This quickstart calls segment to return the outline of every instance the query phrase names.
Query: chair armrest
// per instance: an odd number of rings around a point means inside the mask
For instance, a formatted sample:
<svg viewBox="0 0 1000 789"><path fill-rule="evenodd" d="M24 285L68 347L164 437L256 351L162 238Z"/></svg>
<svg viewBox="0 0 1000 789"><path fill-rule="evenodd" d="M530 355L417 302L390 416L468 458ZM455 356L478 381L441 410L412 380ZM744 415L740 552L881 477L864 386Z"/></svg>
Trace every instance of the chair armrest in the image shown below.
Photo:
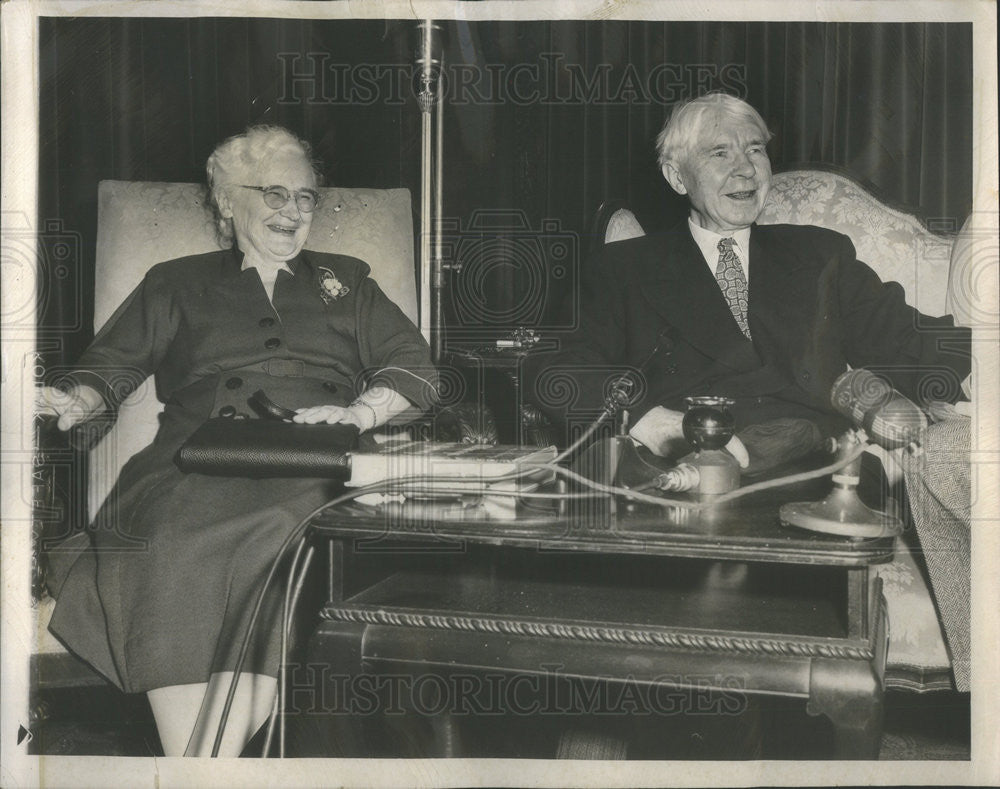
<svg viewBox="0 0 1000 789"><path fill-rule="evenodd" d="M434 423L433 436L436 440L478 444L495 445L497 441L497 427L493 413L488 406L472 402L462 402L453 405L441 407L434 413Z"/></svg>

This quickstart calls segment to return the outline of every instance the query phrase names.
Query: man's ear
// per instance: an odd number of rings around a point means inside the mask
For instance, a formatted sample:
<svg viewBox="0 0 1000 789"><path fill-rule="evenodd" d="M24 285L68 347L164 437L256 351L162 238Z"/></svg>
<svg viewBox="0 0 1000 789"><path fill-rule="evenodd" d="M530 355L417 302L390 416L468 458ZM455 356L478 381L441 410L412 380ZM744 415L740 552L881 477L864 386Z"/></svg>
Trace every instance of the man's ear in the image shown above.
<svg viewBox="0 0 1000 789"><path fill-rule="evenodd" d="M688 194L679 170L671 162L667 162L662 166L661 171L665 179L674 191L682 195Z"/></svg>

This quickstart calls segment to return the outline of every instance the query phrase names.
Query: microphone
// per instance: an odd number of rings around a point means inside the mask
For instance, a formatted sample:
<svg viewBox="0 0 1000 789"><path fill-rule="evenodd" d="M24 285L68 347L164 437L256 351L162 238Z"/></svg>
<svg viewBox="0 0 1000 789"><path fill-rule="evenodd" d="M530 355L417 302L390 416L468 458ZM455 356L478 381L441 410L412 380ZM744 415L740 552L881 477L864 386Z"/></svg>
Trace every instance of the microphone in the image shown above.
<svg viewBox="0 0 1000 789"><path fill-rule="evenodd" d="M837 411L848 418L858 427L863 429L871 441L887 449L903 447L919 447L928 424L926 417L919 407L897 391L883 378L866 369L856 369L844 373L836 379L831 389L831 403Z"/></svg>
<svg viewBox="0 0 1000 789"><path fill-rule="evenodd" d="M862 432L849 431L839 440L839 451L845 455L867 440L887 449L907 447L912 451L920 446L927 424L926 416L914 403L893 389L887 381L868 370L859 369L846 372L838 377L831 388L831 403L835 410L850 419ZM857 496L861 460L860 455L833 475L833 491L820 502L796 502L783 505L778 514L783 523L818 532L851 537L857 539L896 536L903 531L903 523L897 516L869 509Z"/></svg>
<svg viewBox="0 0 1000 789"><path fill-rule="evenodd" d="M614 415L620 410L633 404L632 398L635 382L632 376L633 372L641 374L645 372L652 361L663 352L668 358L673 351L675 330L673 326L666 326L658 332L656 342L652 349L636 369L624 372L614 381L605 400L605 414L603 418ZM676 369L672 364L667 367L668 373L676 373Z"/></svg>
<svg viewBox="0 0 1000 789"><path fill-rule="evenodd" d="M653 347L638 367L624 372L613 381L605 398L603 410L584 432L551 462L558 462L572 455L589 440L606 420L616 418L620 412L632 406L636 400L634 391L640 386L635 376L644 374L651 363L658 355L663 354L669 357L674 347L676 330L670 325L659 331ZM623 418L616 434L599 439L592 444L577 458L575 465L577 472L590 479L606 484L619 484L623 466L642 465L641 461L632 462L635 458L635 449L627 433L627 418ZM672 364L668 364L667 372L671 374L677 371ZM613 512L616 506L612 503Z"/></svg>

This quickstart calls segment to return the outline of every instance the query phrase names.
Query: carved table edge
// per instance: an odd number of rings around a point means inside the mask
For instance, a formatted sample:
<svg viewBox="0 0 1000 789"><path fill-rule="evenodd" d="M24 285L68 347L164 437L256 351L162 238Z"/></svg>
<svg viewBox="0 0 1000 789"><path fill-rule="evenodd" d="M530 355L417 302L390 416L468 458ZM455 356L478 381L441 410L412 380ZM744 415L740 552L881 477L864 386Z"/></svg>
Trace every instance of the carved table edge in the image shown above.
<svg viewBox="0 0 1000 789"><path fill-rule="evenodd" d="M346 604L327 604L320 613L323 619L372 625L460 631L573 640L621 645L660 647L706 653L728 652L749 655L800 658L819 658L873 661L877 655L873 639L878 628L873 628L868 643L819 637L795 636L776 638L754 634L729 634L700 632L651 627L620 626L600 623L575 623L522 619L493 615L439 614L413 610L376 608Z"/></svg>

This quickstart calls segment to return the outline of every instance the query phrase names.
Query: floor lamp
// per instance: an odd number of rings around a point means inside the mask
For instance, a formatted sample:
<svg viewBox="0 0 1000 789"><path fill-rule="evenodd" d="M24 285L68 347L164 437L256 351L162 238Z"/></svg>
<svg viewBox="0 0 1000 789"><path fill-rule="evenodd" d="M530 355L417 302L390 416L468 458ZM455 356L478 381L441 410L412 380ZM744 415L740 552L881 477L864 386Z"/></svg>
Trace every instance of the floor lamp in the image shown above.
<svg viewBox="0 0 1000 789"><path fill-rule="evenodd" d="M443 354L444 327L443 310L443 293L446 284L442 253L443 95L443 58L442 27L431 20L424 20L417 25L420 40L416 60L419 76L418 102L421 113L421 167L420 286L420 331L431 346L433 362L439 362Z"/></svg>

